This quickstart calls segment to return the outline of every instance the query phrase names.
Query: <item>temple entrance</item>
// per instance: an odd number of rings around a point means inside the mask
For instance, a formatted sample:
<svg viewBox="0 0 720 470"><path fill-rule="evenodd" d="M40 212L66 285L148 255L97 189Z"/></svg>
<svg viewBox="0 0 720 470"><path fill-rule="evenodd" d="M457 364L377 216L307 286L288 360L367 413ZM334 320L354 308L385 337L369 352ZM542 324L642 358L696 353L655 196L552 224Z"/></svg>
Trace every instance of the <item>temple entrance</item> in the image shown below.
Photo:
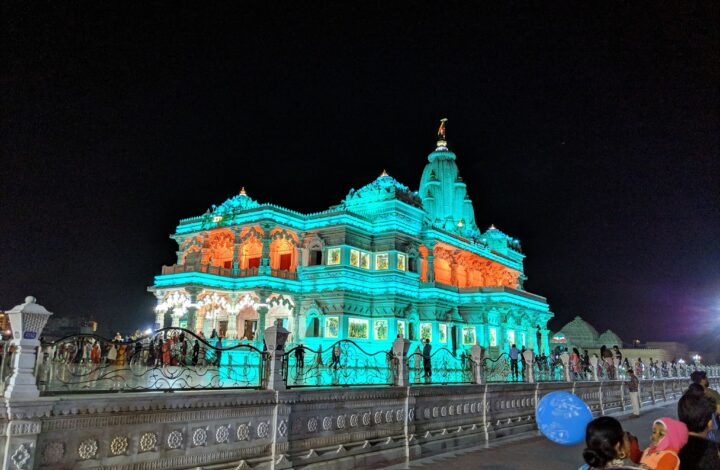
<svg viewBox="0 0 720 470"><path fill-rule="evenodd" d="M228 321L226 320L220 320L222 321L218 321L218 333L221 337L225 338L227 333Z"/></svg>
<svg viewBox="0 0 720 470"><path fill-rule="evenodd" d="M242 339L254 340L256 332L257 326L257 320L244 320L243 329L243 334Z"/></svg>
<svg viewBox="0 0 720 470"><path fill-rule="evenodd" d="M452 325L451 330L451 339L452 351L454 354L457 349L457 327Z"/></svg>

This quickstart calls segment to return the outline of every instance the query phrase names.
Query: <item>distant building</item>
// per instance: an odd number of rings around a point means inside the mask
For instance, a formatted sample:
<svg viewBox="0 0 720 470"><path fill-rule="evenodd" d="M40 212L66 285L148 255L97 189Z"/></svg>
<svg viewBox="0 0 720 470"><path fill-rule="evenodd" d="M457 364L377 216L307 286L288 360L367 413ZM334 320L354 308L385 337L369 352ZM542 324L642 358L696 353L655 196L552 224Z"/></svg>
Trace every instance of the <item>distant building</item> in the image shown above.
<svg viewBox="0 0 720 470"><path fill-rule="evenodd" d="M526 291L522 252L518 241L492 226L482 232L476 224L474 208L458 168L455 154L448 149L443 122L438 133L437 148L429 154L417 192L384 173L358 190L351 190L340 204L318 213L305 214L274 205L253 200L244 189L218 206L213 206L204 214L180 220L173 238L178 244L176 265L164 266L149 289L157 297L156 326L180 326L209 336L214 330L227 339L259 340L259 332L279 320L292 332L291 341L324 348L341 339L352 339L370 350L387 351L397 335L416 341L427 339L436 346L458 351L478 343L489 348L490 354L508 350L510 344L547 351L547 322L553 315L544 297ZM308 182L312 191L322 190L322 181Z"/></svg>
<svg viewBox="0 0 720 470"><path fill-rule="evenodd" d="M50 340L54 340L66 336L78 334L93 334L97 332L98 325L96 321L91 319L79 317L61 317L54 315L49 318L47 325L43 331L43 338Z"/></svg>
<svg viewBox="0 0 720 470"><path fill-rule="evenodd" d="M689 350L687 345L677 342L650 342L638 344L626 343L613 331L607 330L600 335L595 328L577 315L572 321L568 323L550 337L550 348L555 349L559 347L571 349L575 347L581 350L587 350L590 354L597 353L603 345L611 348L616 345L620 348L624 356L632 360L639 358L646 362L650 359L662 361L669 361L682 359L688 362L692 360L693 356L702 354Z"/></svg>

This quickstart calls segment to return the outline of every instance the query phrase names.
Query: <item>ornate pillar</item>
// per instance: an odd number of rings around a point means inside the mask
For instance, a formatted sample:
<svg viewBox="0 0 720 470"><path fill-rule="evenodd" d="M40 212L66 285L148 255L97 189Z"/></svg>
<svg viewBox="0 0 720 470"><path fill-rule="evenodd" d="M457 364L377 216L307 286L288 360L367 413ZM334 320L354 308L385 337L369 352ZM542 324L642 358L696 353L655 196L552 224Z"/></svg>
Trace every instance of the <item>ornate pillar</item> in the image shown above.
<svg viewBox="0 0 720 470"><path fill-rule="evenodd" d="M269 372L266 376L268 377L266 388L272 390L286 390L286 384L282 376L282 361L284 353L284 348L289 332L282 325L279 319L276 324L266 329L261 330L264 338L269 358L268 364L269 368Z"/></svg>
<svg viewBox="0 0 720 470"><path fill-rule="evenodd" d="M164 326L164 317L167 310L163 305L163 301L164 293L160 291L156 291L155 294L157 300L157 304L154 310L155 310L156 319L155 320L155 329L162 329Z"/></svg>
<svg viewBox="0 0 720 470"><path fill-rule="evenodd" d="M156 319L155 321L156 329L162 329L164 326L164 321L165 311L163 310L157 310L158 307L156 307Z"/></svg>
<svg viewBox="0 0 720 470"><path fill-rule="evenodd" d="M175 328L179 327L180 319L184 312L180 312L178 307L174 307L172 312L171 315L171 327Z"/></svg>
<svg viewBox="0 0 720 470"><path fill-rule="evenodd" d="M33 373L37 359L37 350L41 345L39 339L47 321L52 313L37 303L35 297L27 296L24 303L16 306L8 312L12 334L12 344L15 348L15 352L11 358L13 371L7 382L7 387L4 394L5 400L3 407L6 412L6 421L3 425L3 434L0 438L0 467L4 469L14 468L19 469L40 467L35 457L41 455L36 451L38 438L42 427L41 417L49 416L56 398L40 397L35 377Z"/></svg>
<svg viewBox="0 0 720 470"><path fill-rule="evenodd" d="M258 323L256 331L255 341L257 344L261 344L262 336L265 329L266 316L269 310L268 306L263 304L257 307L256 310L258 314Z"/></svg>
<svg viewBox="0 0 720 470"><path fill-rule="evenodd" d="M240 230L236 230L234 233L233 256L232 267L234 276L235 275L239 274L240 254L241 241L240 234Z"/></svg>
<svg viewBox="0 0 720 470"><path fill-rule="evenodd" d="M434 269L434 256L430 250L429 253L427 257L427 282L434 282L435 280Z"/></svg>
<svg viewBox="0 0 720 470"><path fill-rule="evenodd" d="M197 329L197 298L202 289L196 288L187 288L188 296L190 303L187 309L187 329L195 333Z"/></svg>
<svg viewBox="0 0 720 470"><path fill-rule="evenodd" d="M293 299L294 305L290 311L290 319L289 324L291 332L292 343L296 344L300 342L301 338L300 315L302 300L301 296L297 296Z"/></svg>
<svg viewBox="0 0 720 470"><path fill-rule="evenodd" d="M260 224L264 232L262 240L262 248L261 263L258 271L260 275L271 275L270 256L270 246L271 244L270 231L273 226L267 223Z"/></svg>
<svg viewBox="0 0 720 470"><path fill-rule="evenodd" d="M410 346L410 341L405 338L396 338L393 342L393 364L396 368L396 372L393 376L393 385L405 387L409 385L409 373L407 361L407 356Z"/></svg>
<svg viewBox="0 0 720 470"><path fill-rule="evenodd" d="M472 360L472 367L474 382L477 384L482 384L484 379L484 368L485 348L479 345L480 344L476 344L471 348L470 352Z"/></svg>

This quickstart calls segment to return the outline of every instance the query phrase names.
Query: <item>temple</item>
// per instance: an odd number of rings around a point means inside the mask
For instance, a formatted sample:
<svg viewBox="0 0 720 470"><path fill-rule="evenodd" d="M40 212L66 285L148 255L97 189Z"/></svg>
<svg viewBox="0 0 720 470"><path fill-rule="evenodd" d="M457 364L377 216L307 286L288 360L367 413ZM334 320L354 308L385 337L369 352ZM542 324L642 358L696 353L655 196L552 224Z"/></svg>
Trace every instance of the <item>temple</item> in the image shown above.
<svg viewBox="0 0 720 470"><path fill-rule="evenodd" d="M446 347L454 354L477 343L487 347L490 354L506 351L511 343L548 352L547 322L552 316L545 298L524 290L523 254L519 242L492 225L483 233L476 224L474 208L458 169L455 153L448 149L444 119L439 129L436 148L429 156L416 192L384 172L378 178L357 190L351 190L341 203L319 213L304 214L272 204L255 202L245 189L204 214L181 220L173 237L179 246L176 265L164 266L149 289L157 298L156 327L179 326L211 336L212 329L228 340L259 342L262 330L279 319L291 332L290 343L326 347L341 339L350 339L369 351L389 350L392 340L401 335L414 342L427 337L436 348Z"/></svg>

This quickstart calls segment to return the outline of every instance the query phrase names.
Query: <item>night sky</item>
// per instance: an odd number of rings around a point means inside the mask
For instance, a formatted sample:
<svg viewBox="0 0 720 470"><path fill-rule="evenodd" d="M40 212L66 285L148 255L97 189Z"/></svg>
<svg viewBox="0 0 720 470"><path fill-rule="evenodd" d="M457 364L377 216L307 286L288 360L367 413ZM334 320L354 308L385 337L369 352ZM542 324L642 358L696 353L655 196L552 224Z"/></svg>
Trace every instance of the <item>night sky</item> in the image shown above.
<svg viewBox="0 0 720 470"><path fill-rule="evenodd" d="M717 340L720 323L719 7L717 2L682 2L657 5L611 2L599 9L526 9L521 2L505 2L503 9L480 2L434 2L433 8L395 2L355 2L355 7L298 2L275 9L237 1L232 8L181 10L174 4L129 9L100 2L21 2L3 7L0 205L0 308L10 308L30 293L57 315L93 316L111 330L145 327L153 322L154 297L145 291L163 264L174 263L176 244L168 238L181 218L198 215L246 187L251 198L305 212L324 210L386 171L415 190L429 153L433 150L438 119L448 117L448 139L475 206L477 223L484 231L491 223L523 242L527 290L546 296L555 315L550 327L556 329L579 314L603 331L610 327L626 340L693 339L700 331Z"/></svg>

